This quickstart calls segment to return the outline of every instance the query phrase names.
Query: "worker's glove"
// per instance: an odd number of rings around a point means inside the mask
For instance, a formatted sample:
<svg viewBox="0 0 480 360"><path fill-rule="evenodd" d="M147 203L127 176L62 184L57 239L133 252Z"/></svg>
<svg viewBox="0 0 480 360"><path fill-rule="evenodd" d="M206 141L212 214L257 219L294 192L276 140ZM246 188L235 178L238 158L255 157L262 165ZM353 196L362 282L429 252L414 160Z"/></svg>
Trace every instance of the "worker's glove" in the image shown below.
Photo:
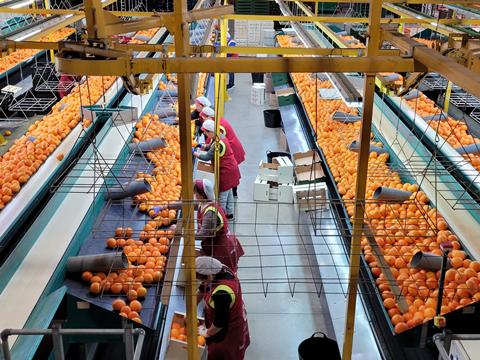
<svg viewBox="0 0 480 360"><path fill-rule="evenodd" d="M159 205L154 207L150 210L154 212L152 213L151 213L153 217L157 216L160 212L168 208L167 207L166 205Z"/></svg>
<svg viewBox="0 0 480 360"><path fill-rule="evenodd" d="M204 325L200 325L198 328L198 335L205 337L207 337L207 329Z"/></svg>

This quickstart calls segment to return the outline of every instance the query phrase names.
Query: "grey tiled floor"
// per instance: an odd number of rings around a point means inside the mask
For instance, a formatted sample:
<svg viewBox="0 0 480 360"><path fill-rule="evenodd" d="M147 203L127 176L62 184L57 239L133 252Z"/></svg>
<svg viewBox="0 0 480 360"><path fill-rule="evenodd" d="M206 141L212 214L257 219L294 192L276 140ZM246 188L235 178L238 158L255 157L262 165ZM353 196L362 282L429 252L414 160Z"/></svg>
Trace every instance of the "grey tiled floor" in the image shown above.
<svg viewBox="0 0 480 360"><path fill-rule="evenodd" d="M335 336L324 294L318 298L315 288L302 237L298 235L298 216L293 206L254 205L253 200L253 184L257 173L260 160L266 160L266 150L285 151L282 130L265 128L263 121L263 110L269 108L250 104L250 93L251 79L250 75L236 74L236 87L229 91L231 99L225 106L226 111L225 116L232 124L246 151L246 161L241 166L242 176L236 212L236 223L233 230L240 239L246 254L240 261L239 277L241 281L250 326L251 344L247 351L246 359L298 359L297 349L302 340L310 336L316 331L323 331L331 337Z"/></svg>

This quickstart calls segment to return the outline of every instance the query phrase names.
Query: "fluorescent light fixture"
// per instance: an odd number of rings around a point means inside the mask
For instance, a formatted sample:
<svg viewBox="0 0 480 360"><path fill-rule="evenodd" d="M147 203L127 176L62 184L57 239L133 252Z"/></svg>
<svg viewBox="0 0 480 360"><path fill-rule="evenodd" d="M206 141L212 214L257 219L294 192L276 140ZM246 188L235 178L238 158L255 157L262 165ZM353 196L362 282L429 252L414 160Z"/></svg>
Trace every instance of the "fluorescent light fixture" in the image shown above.
<svg viewBox="0 0 480 360"><path fill-rule="evenodd" d="M438 23L434 21L430 23L432 24L430 25L437 26L438 26Z"/></svg>
<svg viewBox="0 0 480 360"><path fill-rule="evenodd" d="M26 0L18 3L14 4L8 7L12 9L18 9L27 6L31 5L34 1L35 0Z"/></svg>
<svg viewBox="0 0 480 360"><path fill-rule="evenodd" d="M74 14L69 14L65 16L66 19L72 17L73 15Z"/></svg>
<svg viewBox="0 0 480 360"><path fill-rule="evenodd" d="M20 41L25 40L25 39L38 33L40 33L41 29L37 29L24 35L14 40L16 41Z"/></svg>

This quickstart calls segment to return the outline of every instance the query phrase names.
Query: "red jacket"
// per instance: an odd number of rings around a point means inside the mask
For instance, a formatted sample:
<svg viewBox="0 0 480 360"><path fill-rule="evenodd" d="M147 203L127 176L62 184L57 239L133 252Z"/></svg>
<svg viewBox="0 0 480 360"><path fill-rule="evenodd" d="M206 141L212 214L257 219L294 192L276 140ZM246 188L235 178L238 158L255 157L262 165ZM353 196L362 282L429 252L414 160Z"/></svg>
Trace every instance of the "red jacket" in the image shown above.
<svg viewBox="0 0 480 360"><path fill-rule="evenodd" d="M230 144L236 160L238 165L244 162L245 158L245 153L244 149L233 128L229 121L222 117L220 120L220 125L221 129L225 136L228 140ZM207 137L206 142L207 144L210 143L210 139Z"/></svg>

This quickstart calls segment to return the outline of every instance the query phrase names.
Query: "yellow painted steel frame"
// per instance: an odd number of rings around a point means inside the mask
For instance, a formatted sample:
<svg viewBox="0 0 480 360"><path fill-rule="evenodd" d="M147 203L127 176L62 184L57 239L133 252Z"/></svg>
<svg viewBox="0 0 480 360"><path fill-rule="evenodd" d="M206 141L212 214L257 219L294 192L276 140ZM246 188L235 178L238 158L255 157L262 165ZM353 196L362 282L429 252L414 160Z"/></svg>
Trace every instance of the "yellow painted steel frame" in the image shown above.
<svg viewBox="0 0 480 360"><path fill-rule="evenodd" d="M194 216L193 191L193 165L191 149L191 141L190 96L190 84L191 78L189 74L177 74L178 84L178 108L180 139L180 149L182 169L181 173L182 187L182 231L184 242L183 260L186 266L186 282L185 292L187 327L187 348L188 360L198 360L198 348L197 309L195 257ZM174 0L175 28L175 36L174 36L176 56L184 57L189 55L189 29L188 24L184 21L183 14L187 9L187 0Z"/></svg>
<svg viewBox="0 0 480 360"><path fill-rule="evenodd" d="M444 110L447 114L448 113L450 101L450 99L452 88L452 83L450 80L447 85L444 102Z"/></svg>
<svg viewBox="0 0 480 360"><path fill-rule="evenodd" d="M220 120L224 115L224 106L226 95L226 80L225 82L226 74L224 73L215 73L215 140L214 144L215 148L214 157L214 188L215 200L218 201L219 197L220 158L219 154L220 148L219 139L220 141ZM220 25L220 46L225 47L227 43L227 20L223 18L219 19ZM221 58L226 58L226 53L222 51L218 56Z"/></svg>
<svg viewBox="0 0 480 360"><path fill-rule="evenodd" d="M357 174L355 194L355 203L350 253L349 281L347 297L347 309L346 316L342 360L349 360L352 358L353 340L355 325L355 315L359 278L360 259L362 251L361 246L361 239L364 232L365 200L368 167L370 148L370 140L375 91L375 74L367 73L365 77L364 88L362 112L362 121L360 133L360 149L357 162ZM382 7L381 2L372 1L370 5L369 13L369 38L367 46L367 56L373 56L377 54L381 44L380 20L382 12Z"/></svg>

